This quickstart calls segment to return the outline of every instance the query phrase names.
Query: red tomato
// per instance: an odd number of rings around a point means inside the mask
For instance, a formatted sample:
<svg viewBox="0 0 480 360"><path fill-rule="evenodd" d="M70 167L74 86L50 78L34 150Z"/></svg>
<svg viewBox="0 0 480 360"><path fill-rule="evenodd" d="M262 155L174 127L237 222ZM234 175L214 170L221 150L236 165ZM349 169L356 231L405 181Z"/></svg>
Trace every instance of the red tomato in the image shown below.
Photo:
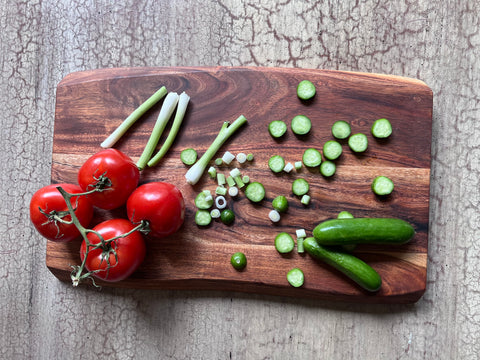
<svg viewBox="0 0 480 360"><path fill-rule="evenodd" d="M74 224L65 224L58 220L71 221L71 217L68 212L67 203L56 187L60 186L67 192L71 194L75 194L83 192L79 186L71 184L52 184L39 189L33 196L30 202L30 219L36 229L41 235L50 240L60 242L66 242L77 238L80 234L77 228ZM75 211L76 216L83 227L88 227L93 215L93 207L90 201L83 195L78 197L72 197L70 202Z"/></svg>
<svg viewBox="0 0 480 360"><path fill-rule="evenodd" d="M124 204L133 190L137 187L140 175L139 171L135 163L125 154L115 149L105 149L90 157L81 167L78 174L78 183L85 192L97 188L101 190L88 195L88 197L94 205L102 209L110 210L118 207Z"/></svg>
<svg viewBox="0 0 480 360"><path fill-rule="evenodd" d="M158 238L169 236L177 231L183 223L185 214L185 206L183 197L179 189L170 183L162 182L151 182L140 186L132 193L127 202L127 215L131 222L135 224L143 220L148 221L150 229L149 235Z"/></svg>
<svg viewBox="0 0 480 360"><path fill-rule="evenodd" d="M137 230L129 235L112 241L104 248L90 249L85 264L86 269L90 272L101 270L93 274L96 277L109 282L114 282L123 280L132 274L138 268L145 258L146 248L143 236ZM136 227L132 223L125 219L117 218L104 221L93 228L96 231L102 236L105 241L129 232ZM94 245L101 242L100 238L94 233L89 233L87 237L90 243ZM87 247L85 241L83 241L80 250L80 256L83 263Z"/></svg>

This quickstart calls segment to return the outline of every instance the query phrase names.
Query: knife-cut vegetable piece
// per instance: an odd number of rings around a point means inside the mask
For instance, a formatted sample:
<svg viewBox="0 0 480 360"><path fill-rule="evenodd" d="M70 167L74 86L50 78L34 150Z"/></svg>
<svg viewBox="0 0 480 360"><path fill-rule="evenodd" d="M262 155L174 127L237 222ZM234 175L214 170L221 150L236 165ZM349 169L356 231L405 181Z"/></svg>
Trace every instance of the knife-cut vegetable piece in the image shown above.
<svg viewBox="0 0 480 360"><path fill-rule="evenodd" d="M297 178L292 184L292 191L295 195L300 196L302 196L309 192L309 184L306 180L302 178Z"/></svg>
<svg viewBox="0 0 480 360"><path fill-rule="evenodd" d="M385 138L389 137L392 133L392 128L391 124L389 120L385 118L381 118L381 119L376 120L373 124L371 128L371 132L374 137L379 138Z"/></svg>
<svg viewBox="0 0 480 360"><path fill-rule="evenodd" d="M153 130L150 136L146 146L144 150L137 163L138 170L143 170L147 165L151 158L154 151L165 128L177 104L180 96L176 93L171 92L166 97L163 104Z"/></svg>
<svg viewBox="0 0 480 360"><path fill-rule="evenodd" d="M165 86L163 86L152 95L144 102L138 107L123 121L121 125L114 130L100 145L103 148L109 148L114 146L115 144L126 132L140 117L167 94L167 90Z"/></svg>
<svg viewBox="0 0 480 360"><path fill-rule="evenodd" d="M358 133L349 137L348 142L348 144L351 150L358 153L366 151L368 147L368 139L366 135L362 133Z"/></svg>
<svg viewBox="0 0 480 360"><path fill-rule="evenodd" d="M203 174L208 165L210 160L212 159L223 144L243 125L247 122L246 116L241 115L231 124L228 122L224 122L221 129L219 133L213 142L207 150L202 156L188 171L185 176L187 183L193 185L197 183Z"/></svg>
<svg viewBox="0 0 480 360"><path fill-rule="evenodd" d="M206 226L210 224L212 220L212 218L209 211L207 210L200 209L199 211L198 209L195 215L195 221L197 225L202 226Z"/></svg>
<svg viewBox="0 0 480 360"><path fill-rule="evenodd" d="M276 173L280 173L284 168L285 166L285 162L283 158L279 155L275 155L271 157L268 162L268 165L272 172Z"/></svg>
<svg viewBox="0 0 480 360"><path fill-rule="evenodd" d="M317 149L313 148L309 148L304 151L302 159L304 165L308 167L316 167L320 165L321 163L322 157L321 159L321 154Z"/></svg>
<svg viewBox="0 0 480 360"><path fill-rule="evenodd" d="M245 190L245 194L248 199L253 202L257 203L263 200L265 196L265 190L264 186L260 183L258 182L252 182L250 183L249 183Z"/></svg>
<svg viewBox="0 0 480 360"><path fill-rule="evenodd" d="M197 153L195 149L191 148L187 148L187 149L182 150L180 156L181 161L186 165L192 165L196 162L197 158Z"/></svg>
<svg viewBox="0 0 480 360"><path fill-rule="evenodd" d="M294 248L295 244L293 237L289 234L285 232L280 232L280 233L276 235L274 243L276 249L279 253L284 254L291 252Z"/></svg>
<svg viewBox="0 0 480 360"><path fill-rule="evenodd" d="M304 283L304 274L302 270L298 268L292 268L287 274L287 280L291 286L296 287L301 287Z"/></svg>
<svg viewBox="0 0 480 360"><path fill-rule="evenodd" d="M349 123L345 121L341 120L335 122L332 126L332 134L335 138L340 139L345 139L349 137L351 133L351 127Z"/></svg>
<svg viewBox="0 0 480 360"><path fill-rule="evenodd" d="M312 99L315 95L316 94L316 90L315 86L311 81L307 80L303 80L298 84L297 89L297 96L302 100L308 100Z"/></svg>
<svg viewBox="0 0 480 360"><path fill-rule="evenodd" d="M286 132L287 130L287 126L284 121L278 120L274 120L269 123L268 128L270 135L274 138L279 138L283 136Z"/></svg>
<svg viewBox="0 0 480 360"><path fill-rule="evenodd" d="M233 211L229 209L224 209L221 213L220 218L223 223L227 225L231 225L234 221L235 219L235 215Z"/></svg>
<svg viewBox="0 0 480 360"><path fill-rule="evenodd" d="M286 197L282 195L278 195L272 202L272 207L279 212L286 212L288 209L288 201Z"/></svg>
<svg viewBox="0 0 480 360"><path fill-rule="evenodd" d="M155 166L165 155L172 145L178 133L184 118L185 114L190 98L185 92L182 92L179 97L178 102L176 113L171 127L168 135L164 143L158 152L153 158L148 161L147 165L150 167Z"/></svg>
<svg viewBox="0 0 480 360"><path fill-rule="evenodd" d="M329 140L324 144L323 149L323 154L326 159L331 160L335 160L339 158L342 153L342 147L340 143L334 140Z"/></svg>
<svg viewBox="0 0 480 360"><path fill-rule="evenodd" d="M297 115L292 119L291 126L292 131L297 135L305 135L309 133L311 129L311 121L307 116L303 115Z"/></svg>
<svg viewBox="0 0 480 360"><path fill-rule="evenodd" d="M377 195L381 196L385 196L391 194L394 189L394 185L393 181L389 178L385 176L377 176L373 181L371 187L372 187L372 191Z"/></svg>
<svg viewBox="0 0 480 360"><path fill-rule="evenodd" d="M320 172L323 176L328 177L330 177L334 175L336 171L336 165L333 161L327 160L326 159L320 166Z"/></svg>

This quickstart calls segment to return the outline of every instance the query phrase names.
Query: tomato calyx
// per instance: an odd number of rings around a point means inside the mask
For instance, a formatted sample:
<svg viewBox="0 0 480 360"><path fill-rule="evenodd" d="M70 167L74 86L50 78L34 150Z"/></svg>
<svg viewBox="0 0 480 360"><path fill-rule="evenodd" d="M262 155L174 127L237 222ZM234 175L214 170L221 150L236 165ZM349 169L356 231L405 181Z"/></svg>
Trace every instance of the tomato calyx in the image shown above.
<svg viewBox="0 0 480 360"><path fill-rule="evenodd" d="M57 234L56 234L55 238L59 239L63 236L60 235L61 230L58 224L59 222L68 225L73 224L73 220L65 220L65 216L66 217L70 215L69 211L59 211L53 210L48 213L40 207L38 207L39 212L45 216L47 220L43 223L42 222L42 226L50 224L54 224L57 230Z"/></svg>
<svg viewBox="0 0 480 360"><path fill-rule="evenodd" d="M90 191L93 192L95 191L102 192L112 187L112 182L106 175L106 171L97 177L93 175L93 179L96 181L94 183L89 185L89 188L94 188Z"/></svg>

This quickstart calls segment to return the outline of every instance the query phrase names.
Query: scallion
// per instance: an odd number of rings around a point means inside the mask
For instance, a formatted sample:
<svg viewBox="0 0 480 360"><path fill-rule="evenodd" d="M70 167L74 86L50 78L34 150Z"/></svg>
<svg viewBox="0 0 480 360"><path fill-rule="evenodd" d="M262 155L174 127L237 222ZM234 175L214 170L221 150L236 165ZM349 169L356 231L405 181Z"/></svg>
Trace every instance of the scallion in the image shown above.
<svg viewBox="0 0 480 360"><path fill-rule="evenodd" d="M167 90L165 86L163 86L151 96L136 109L123 121L121 125L114 130L100 145L103 148L109 148L113 146L140 117L167 94Z"/></svg>
<svg viewBox="0 0 480 360"><path fill-rule="evenodd" d="M150 167L155 166L164 156L170 148L173 143L183 121L184 117L190 98L185 92L182 92L178 99L178 104L175 116L169 133L164 143L158 152L153 158L148 161L147 165Z"/></svg>
<svg viewBox="0 0 480 360"><path fill-rule="evenodd" d="M209 161L213 158L219 149L231 135L233 135L241 126L247 122L247 119L241 114L230 126L229 122L224 122L220 131L216 138L207 150L203 155L187 172L185 176L187 183L193 185L197 183L201 177L205 170L208 165Z"/></svg>
<svg viewBox="0 0 480 360"><path fill-rule="evenodd" d="M152 155L165 128L167 123L171 116L177 104L180 96L176 93L169 93L165 99L154 127L146 146L140 158L137 163L137 167L141 170L143 170L151 158Z"/></svg>

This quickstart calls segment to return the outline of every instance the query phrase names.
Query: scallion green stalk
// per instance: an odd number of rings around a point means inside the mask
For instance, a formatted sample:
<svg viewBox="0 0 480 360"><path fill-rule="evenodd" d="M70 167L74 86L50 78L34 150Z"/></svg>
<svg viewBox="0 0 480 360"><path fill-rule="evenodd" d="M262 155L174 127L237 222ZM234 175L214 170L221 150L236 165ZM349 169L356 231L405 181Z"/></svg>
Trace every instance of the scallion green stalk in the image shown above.
<svg viewBox="0 0 480 360"><path fill-rule="evenodd" d="M230 126L229 122L224 122L220 131L214 141L203 155L188 171L185 176L187 183L193 185L197 183L206 169L210 160L213 158L220 148L230 136L234 134L241 126L247 122L246 116L240 115Z"/></svg>
<svg viewBox="0 0 480 360"><path fill-rule="evenodd" d="M146 146L140 158L137 163L137 167L142 170L146 167L147 163L150 159L166 126L166 125L172 114L177 104L180 96L176 93L170 92L165 99L154 127Z"/></svg>
<svg viewBox="0 0 480 360"><path fill-rule="evenodd" d="M154 105L159 101L167 94L167 90L165 86L163 86L136 109L123 121L121 125L114 130L100 145L103 148L108 148L112 147L139 118Z"/></svg>
<svg viewBox="0 0 480 360"><path fill-rule="evenodd" d="M183 121L184 117L190 98L184 91L179 95L178 104L174 120L171 128L169 134L164 143L156 155L152 159L148 161L147 165L150 167L155 166L164 156L170 148L173 143Z"/></svg>

